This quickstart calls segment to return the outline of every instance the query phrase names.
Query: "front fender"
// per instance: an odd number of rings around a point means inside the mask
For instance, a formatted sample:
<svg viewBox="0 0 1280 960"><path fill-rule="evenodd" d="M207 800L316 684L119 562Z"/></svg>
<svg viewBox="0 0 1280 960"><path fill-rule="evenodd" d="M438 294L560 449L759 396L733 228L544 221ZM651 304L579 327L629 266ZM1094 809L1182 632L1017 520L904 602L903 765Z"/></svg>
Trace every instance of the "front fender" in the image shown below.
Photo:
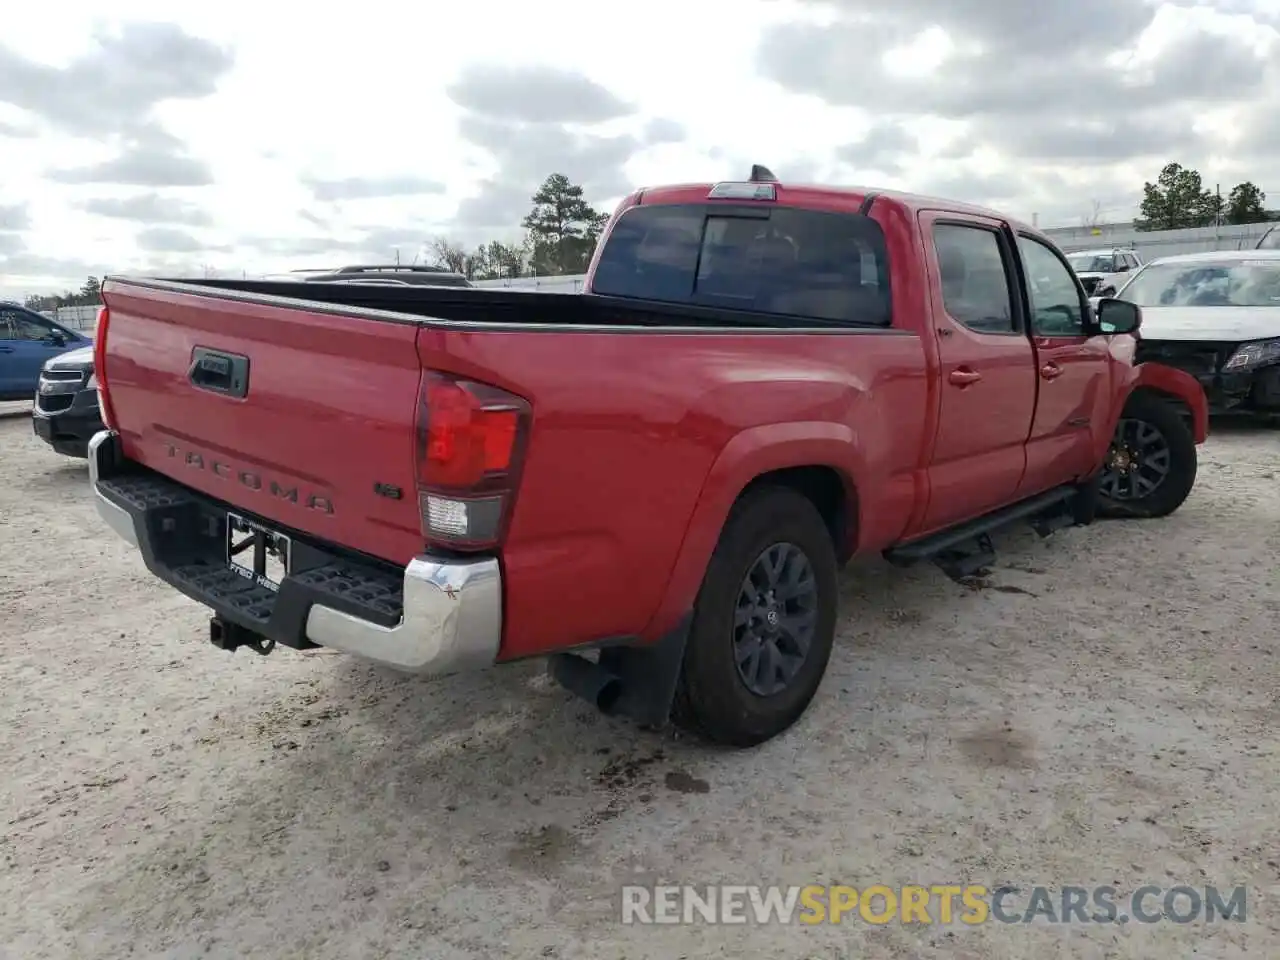
<svg viewBox="0 0 1280 960"><path fill-rule="evenodd" d="M1198 445L1204 443L1208 436L1209 424L1208 401L1202 386L1194 377L1183 371L1160 363L1144 362L1134 367L1130 388L1126 393L1124 400L1135 390L1142 388L1151 389L1174 396L1185 403L1191 412L1193 437ZM1123 403L1118 409L1123 410Z"/></svg>
<svg viewBox="0 0 1280 960"><path fill-rule="evenodd" d="M1128 367L1128 375L1119 381L1112 404L1108 429L1097 438L1100 448L1096 452L1095 462L1101 463L1106 454L1126 405L1135 391L1148 390L1173 397L1185 403L1190 412L1193 438L1198 445L1204 443L1208 435L1208 403L1203 388L1195 378L1183 371L1160 363L1145 362Z"/></svg>
<svg viewBox="0 0 1280 960"><path fill-rule="evenodd" d="M783 469L806 466L830 466L843 478L850 505L856 504L857 477L862 476L864 464L857 432L847 424L827 422L793 422L755 426L735 435L723 448L708 473L687 528L662 601L644 633L645 640L663 636L692 608L709 562L731 508L741 491L760 475ZM860 517L852 516L849 529L856 532L860 525Z"/></svg>

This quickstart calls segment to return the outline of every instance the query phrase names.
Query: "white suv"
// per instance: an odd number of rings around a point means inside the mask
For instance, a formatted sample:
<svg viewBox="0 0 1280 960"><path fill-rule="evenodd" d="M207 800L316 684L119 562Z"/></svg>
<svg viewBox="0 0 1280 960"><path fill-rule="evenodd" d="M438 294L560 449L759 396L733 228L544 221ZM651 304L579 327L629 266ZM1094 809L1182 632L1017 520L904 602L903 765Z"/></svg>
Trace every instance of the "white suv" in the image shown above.
<svg viewBox="0 0 1280 960"><path fill-rule="evenodd" d="M1143 262L1135 250L1110 248L1067 253L1067 259L1090 297L1112 296L1128 278L1128 274L1140 267Z"/></svg>

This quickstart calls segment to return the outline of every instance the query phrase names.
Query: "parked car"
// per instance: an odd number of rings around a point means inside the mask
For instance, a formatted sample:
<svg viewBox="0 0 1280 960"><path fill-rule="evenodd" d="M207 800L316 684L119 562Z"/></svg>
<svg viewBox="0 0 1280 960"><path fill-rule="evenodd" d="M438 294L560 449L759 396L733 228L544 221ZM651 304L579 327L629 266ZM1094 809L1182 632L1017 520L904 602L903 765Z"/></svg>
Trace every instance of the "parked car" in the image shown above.
<svg viewBox="0 0 1280 960"><path fill-rule="evenodd" d="M260 280L282 281L302 283L311 282L380 285L470 287L474 286L464 275L439 267L430 266L390 264L386 265L351 265L329 269L305 269L261 276Z"/></svg>
<svg viewBox="0 0 1280 960"><path fill-rule="evenodd" d="M839 568L856 555L881 553L900 566L930 560L961 580L992 562L991 532L1028 521L1043 535L1107 511L1156 517L1174 512L1190 492L1207 423L1203 391L1191 376L1164 366L1132 363L1141 308L1103 299L1095 316L1064 255L1037 229L982 208L899 193L783 185L759 167L750 181L648 188L625 198L606 227L581 294L316 285L299 301L294 283L107 278L96 365L107 426L89 445L96 510L163 581L212 609L210 640L222 649L330 646L397 669L437 675L545 655L557 680L603 709L653 724L674 721L720 744L756 745L793 725L819 688L835 636ZM1155 456L1165 471L1154 483L1137 485ZM1146 425L1136 440L1117 425Z"/></svg>
<svg viewBox="0 0 1280 960"><path fill-rule="evenodd" d="M1104 297L1113 296L1131 271L1138 269L1144 263L1136 250L1115 248L1075 252L1068 255L1068 261L1088 294Z"/></svg>
<svg viewBox="0 0 1280 960"><path fill-rule="evenodd" d="M91 345L66 352L46 361L40 376L33 406L32 422L34 432L57 452L67 456L82 458L87 457L88 441L99 431L105 429L98 401L97 382L94 376L94 351Z"/></svg>
<svg viewBox="0 0 1280 960"><path fill-rule="evenodd" d="M392 265L355 265L343 267L329 273L307 274L301 278L306 282L385 283L392 281L409 285L452 287L473 287L464 275L441 268L417 265Z"/></svg>
<svg viewBox="0 0 1280 960"><path fill-rule="evenodd" d="M1180 369L1195 377L1204 388L1212 412L1244 412L1280 415L1280 248L1239 251L1218 251L1167 257L1152 261L1130 279L1116 296L1141 306L1145 318L1137 353L1139 361L1154 361Z"/></svg>
<svg viewBox="0 0 1280 960"><path fill-rule="evenodd" d="M0 302L0 401L29 400L35 394L42 369L46 361L53 357L92 344L91 339L16 303Z"/></svg>

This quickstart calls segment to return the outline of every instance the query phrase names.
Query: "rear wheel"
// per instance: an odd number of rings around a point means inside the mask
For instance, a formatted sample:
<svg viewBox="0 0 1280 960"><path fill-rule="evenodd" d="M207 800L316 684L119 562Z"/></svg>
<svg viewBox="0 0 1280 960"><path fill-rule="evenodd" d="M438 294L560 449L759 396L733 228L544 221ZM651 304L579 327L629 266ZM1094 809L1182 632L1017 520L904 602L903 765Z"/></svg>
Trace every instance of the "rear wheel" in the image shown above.
<svg viewBox="0 0 1280 960"><path fill-rule="evenodd" d="M1120 418L1099 479L1099 512L1106 517L1151 518L1167 516L1179 508L1186 499L1194 485L1197 469L1197 453L1194 438L1186 422L1173 406L1155 397L1139 394L1129 400Z"/></svg>
<svg viewBox="0 0 1280 960"><path fill-rule="evenodd" d="M834 543L813 502L788 487L769 487L749 492L735 505L710 562L695 607L673 709L673 719L680 726L713 742L740 747L755 746L786 730L804 713L821 683L833 643L837 606L838 577Z"/></svg>

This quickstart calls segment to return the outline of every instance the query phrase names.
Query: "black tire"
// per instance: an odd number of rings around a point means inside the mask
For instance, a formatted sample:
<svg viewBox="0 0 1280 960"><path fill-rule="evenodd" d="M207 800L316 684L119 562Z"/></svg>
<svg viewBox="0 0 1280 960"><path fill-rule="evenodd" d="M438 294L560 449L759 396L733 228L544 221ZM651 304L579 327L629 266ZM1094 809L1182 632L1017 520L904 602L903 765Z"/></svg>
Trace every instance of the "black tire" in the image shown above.
<svg viewBox="0 0 1280 960"><path fill-rule="evenodd" d="M1197 453L1195 441L1189 426L1174 406L1154 396L1139 394L1130 398L1123 411L1100 475L1099 513L1102 517L1145 519L1169 516L1181 506L1194 486L1197 472ZM1168 455L1167 471L1153 488L1143 491L1134 486L1133 480L1144 475L1149 479L1152 472L1140 464L1135 465L1135 458L1145 464L1155 464L1158 457L1144 457L1142 448L1133 442L1135 424L1144 432L1154 431L1161 437Z"/></svg>
<svg viewBox="0 0 1280 960"><path fill-rule="evenodd" d="M696 603L672 710L672 720L682 728L712 742L733 747L752 747L768 740L792 726L806 710L823 679L833 643L838 603L838 566L831 535L812 501L787 487L763 487L745 494L733 507L707 569ZM747 578L771 549L789 553L792 546L802 554L812 574L813 593L806 593L806 609L813 612L812 636L795 672L780 690L766 695L753 692L738 665L739 628L734 625L740 598L747 596ZM774 642L796 649L784 637ZM796 614L784 608L781 616L789 619ZM805 569L798 560L789 569Z"/></svg>

